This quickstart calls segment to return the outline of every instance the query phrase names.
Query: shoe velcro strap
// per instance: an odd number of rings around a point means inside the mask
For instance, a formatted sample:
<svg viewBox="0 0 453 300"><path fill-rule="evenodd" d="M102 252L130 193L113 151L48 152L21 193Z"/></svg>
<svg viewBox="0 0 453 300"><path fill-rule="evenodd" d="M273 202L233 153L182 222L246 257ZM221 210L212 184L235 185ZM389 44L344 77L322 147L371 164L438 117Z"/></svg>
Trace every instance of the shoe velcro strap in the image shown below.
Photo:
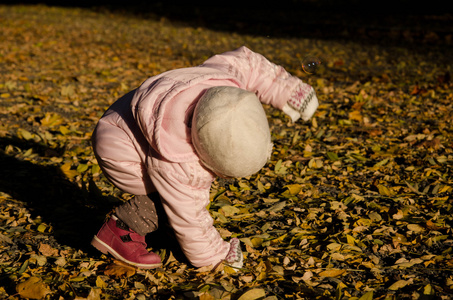
<svg viewBox="0 0 453 300"><path fill-rule="evenodd" d="M124 242L129 242L133 241L129 234L124 235L120 236L121 240Z"/></svg>

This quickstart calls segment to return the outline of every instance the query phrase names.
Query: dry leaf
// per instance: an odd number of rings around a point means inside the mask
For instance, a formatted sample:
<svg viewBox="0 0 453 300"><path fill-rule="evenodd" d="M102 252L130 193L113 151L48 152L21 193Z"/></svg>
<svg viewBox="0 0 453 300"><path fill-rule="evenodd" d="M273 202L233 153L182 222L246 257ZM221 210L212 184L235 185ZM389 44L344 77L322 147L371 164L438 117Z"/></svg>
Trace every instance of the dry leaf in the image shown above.
<svg viewBox="0 0 453 300"><path fill-rule="evenodd" d="M58 256L59 254L59 253L58 249L53 248L49 245L47 244L41 243L39 247L39 252L45 256Z"/></svg>
<svg viewBox="0 0 453 300"><path fill-rule="evenodd" d="M353 111L349 113L349 119L352 120L359 121L357 122L361 122L363 121L363 117L360 111L356 110L357 111Z"/></svg>
<svg viewBox="0 0 453 300"><path fill-rule="evenodd" d="M417 233L423 232L425 229L421 226L417 224L408 224L407 227L408 229Z"/></svg>
<svg viewBox="0 0 453 300"><path fill-rule="evenodd" d="M115 262L107 266L106 270L104 272L105 275L118 278L125 277L129 277L133 276L136 272L136 268L132 266L126 264L119 261L115 260Z"/></svg>
<svg viewBox="0 0 453 300"><path fill-rule="evenodd" d="M345 270L335 269L329 269L331 270L326 270L319 273L319 276L326 277L335 277L343 275L346 271Z"/></svg>
<svg viewBox="0 0 453 300"><path fill-rule="evenodd" d="M96 286L102 289L105 289L107 287L107 283L103 280L101 276L97 276L96 279Z"/></svg>
<svg viewBox="0 0 453 300"><path fill-rule="evenodd" d="M36 277L31 277L24 282L20 283L16 286L16 290L19 294L22 297L32 299L41 299L51 292L48 287L44 284L40 278Z"/></svg>
<svg viewBox="0 0 453 300"><path fill-rule="evenodd" d="M409 281L405 280L398 280L398 281L392 284L388 289L393 291L398 290L404 287L410 283Z"/></svg>
<svg viewBox="0 0 453 300"><path fill-rule="evenodd" d="M5 243L9 244L13 243L12 239L9 237L1 233L0 234L0 243Z"/></svg>
<svg viewBox="0 0 453 300"><path fill-rule="evenodd" d="M91 288L90 292L87 298L85 299L88 300L100 300L101 298L101 296L100 296L102 292L101 289L93 288Z"/></svg>
<svg viewBox="0 0 453 300"><path fill-rule="evenodd" d="M46 113L45 116L40 122L42 126L46 126L51 127L60 125L63 121L63 119L59 114L55 113Z"/></svg>
<svg viewBox="0 0 453 300"><path fill-rule="evenodd" d="M438 231L439 230L445 229L448 227L443 226L439 226L432 221L433 220L428 220L426 223L427 228L430 230Z"/></svg>
<svg viewBox="0 0 453 300"><path fill-rule="evenodd" d="M72 170L71 168L72 164L69 162L67 163L66 163L60 167L61 171L70 179L74 178L76 176L80 174L75 170Z"/></svg>
<svg viewBox="0 0 453 300"><path fill-rule="evenodd" d="M199 295L198 294L198 299L201 300L213 300L215 299L210 293L206 292L204 293L203 293Z"/></svg>
<svg viewBox="0 0 453 300"><path fill-rule="evenodd" d="M255 288L246 292L239 297L238 300L254 300L264 298L266 295L266 293L264 289Z"/></svg>
<svg viewBox="0 0 453 300"><path fill-rule="evenodd" d="M292 184L284 186L284 188L287 188L288 193L291 195L296 195L301 191L302 187L300 184Z"/></svg>
<svg viewBox="0 0 453 300"><path fill-rule="evenodd" d="M359 300L373 300L373 291L370 291L366 293L359 298Z"/></svg>

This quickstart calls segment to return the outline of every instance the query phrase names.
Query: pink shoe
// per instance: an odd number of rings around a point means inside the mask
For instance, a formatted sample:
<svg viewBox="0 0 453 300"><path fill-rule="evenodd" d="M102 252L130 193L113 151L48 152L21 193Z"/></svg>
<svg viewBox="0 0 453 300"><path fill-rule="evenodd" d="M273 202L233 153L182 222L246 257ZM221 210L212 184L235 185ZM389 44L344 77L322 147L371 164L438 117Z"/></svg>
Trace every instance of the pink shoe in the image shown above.
<svg viewBox="0 0 453 300"><path fill-rule="evenodd" d="M124 223L114 216L113 216L106 222L105 222L97 234L92 240L91 244L100 251L105 254L109 253L117 259L142 269L151 269L161 266L161 258L156 254L147 250L146 247L145 237L141 236L127 227Z"/></svg>

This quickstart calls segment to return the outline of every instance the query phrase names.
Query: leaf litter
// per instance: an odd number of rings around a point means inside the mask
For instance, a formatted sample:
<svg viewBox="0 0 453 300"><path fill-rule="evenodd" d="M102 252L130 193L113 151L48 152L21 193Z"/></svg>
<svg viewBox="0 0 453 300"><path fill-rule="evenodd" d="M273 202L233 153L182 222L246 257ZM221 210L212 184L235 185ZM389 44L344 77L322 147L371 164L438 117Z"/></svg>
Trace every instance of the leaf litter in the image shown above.
<svg viewBox="0 0 453 300"><path fill-rule="evenodd" d="M0 134L2 175L0 181L0 296L9 299L275 299L450 299L453 289L452 226L453 206L453 154L451 61L431 47L420 53L404 47L370 45L344 41L267 37L216 31L153 18L145 19L85 9L38 6L0 6L1 19L0 78L1 115ZM261 172L248 178L231 180L219 179L212 185L210 211L223 238L238 237L243 243L245 265L239 272L227 266L194 269L179 257L177 250L170 247L153 248L163 259L163 267L153 270L138 270L89 249L89 239L108 211L121 199L131 197L115 189L102 174L90 147L89 139L97 120L115 99L137 86L148 77L173 68L193 66L214 54L245 45L283 66L315 87L321 104L314 118L308 123L292 123L279 111L266 106L275 147L270 162ZM297 58L304 52L319 52L330 58L317 76L304 75Z"/></svg>

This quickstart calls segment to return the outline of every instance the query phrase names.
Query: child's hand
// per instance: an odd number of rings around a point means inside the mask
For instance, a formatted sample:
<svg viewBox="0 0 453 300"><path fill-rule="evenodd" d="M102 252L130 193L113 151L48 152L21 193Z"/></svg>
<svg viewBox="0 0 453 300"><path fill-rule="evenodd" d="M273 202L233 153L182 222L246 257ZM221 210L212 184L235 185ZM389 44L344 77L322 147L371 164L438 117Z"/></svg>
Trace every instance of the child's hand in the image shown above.
<svg viewBox="0 0 453 300"><path fill-rule="evenodd" d="M243 264L243 256L241 248L239 239L233 237L230 241L230 249L225 259L225 262L230 266L235 269L239 269L242 268Z"/></svg>
<svg viewBox="0 0 453 300"><path fill-rule="evenodd" d="M315 93L314 89L309 84L301 83L293 93L291 98L286 104L283 108L283 112L290 116L293 122L296 122L301 117L304 121L308 121L312 117L316 110L318 106L318 100Z"/></svg>

